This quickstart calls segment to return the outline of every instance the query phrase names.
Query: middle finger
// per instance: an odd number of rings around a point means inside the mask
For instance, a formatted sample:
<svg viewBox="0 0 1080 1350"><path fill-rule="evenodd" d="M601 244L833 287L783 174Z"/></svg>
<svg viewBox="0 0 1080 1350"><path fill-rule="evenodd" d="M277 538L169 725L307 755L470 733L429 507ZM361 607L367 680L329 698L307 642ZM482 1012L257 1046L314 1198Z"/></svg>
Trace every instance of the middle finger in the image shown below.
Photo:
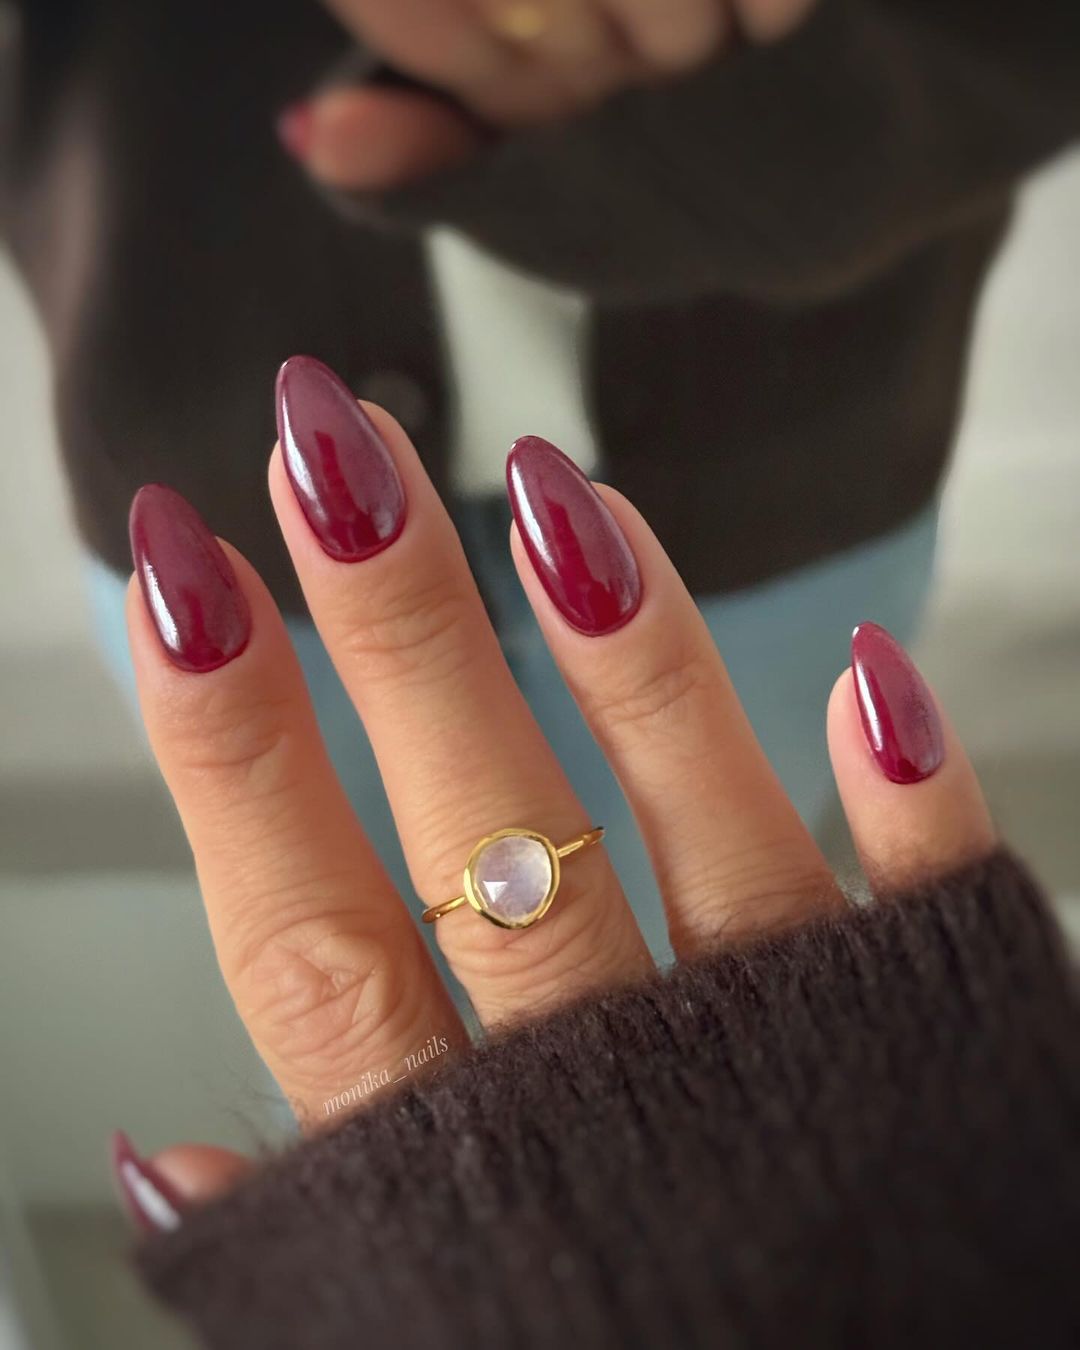
<svg viewBox="0 0 1080 1350"><path fill-rule="evenodd" d="M512 120L554 120L596 103L640 74L637 62L613 21L593 0L467 0L486 28L502 42L514 58L516 69L512 80L501 80L495 88L478 90L481 107L486 99L493 96L496 108L505 105Z"/></svg>
<svg viewBox="0 0 1080 1350"><path fill-rule="evenodd" d="M316 360L300 357L285 363L278 385L280 446L271 463L273 504L313 617L372 742L416 890L429 907L459 894L464 863L477 840L505 827L537 830L560 846L595 825L577 799L509 673L451 522L407 437L384 412L361 409L343 383ZM646 947L603 849L595 847L568 862L555 904L537 927L511 931L496 928L467 908L441 918L437 930L444 951L485 1024L550 1005L585 990L634 977L649 965Z"/></svg>

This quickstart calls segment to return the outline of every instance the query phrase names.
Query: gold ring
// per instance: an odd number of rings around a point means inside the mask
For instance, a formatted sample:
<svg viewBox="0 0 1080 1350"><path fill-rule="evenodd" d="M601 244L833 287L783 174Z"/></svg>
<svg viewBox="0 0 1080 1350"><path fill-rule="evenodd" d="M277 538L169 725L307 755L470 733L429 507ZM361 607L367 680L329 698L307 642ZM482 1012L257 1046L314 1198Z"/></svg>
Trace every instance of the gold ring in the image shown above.
<svg viewBox="0 0 1080 1350"><path fill-rule="evenodd" d="M479 914L503 929L522 929L531 926L546 914L556 896L561 879L561 861L598 843L604 835L604 827L595 827L559 847L539 832L517 828L503 829L480 840L470 854L464 870L464 894L429 908L422 915L423 923L430 923L468 904Z"/></svg>
<svg viewBox="0 0 1080 1350"><path fill-rule="evenodd" d="M550 5L542 0L506 0L491 14L490 23L496 35L507 40L520 43L532 43L545 36L551 28L553 21Z"/></svg>

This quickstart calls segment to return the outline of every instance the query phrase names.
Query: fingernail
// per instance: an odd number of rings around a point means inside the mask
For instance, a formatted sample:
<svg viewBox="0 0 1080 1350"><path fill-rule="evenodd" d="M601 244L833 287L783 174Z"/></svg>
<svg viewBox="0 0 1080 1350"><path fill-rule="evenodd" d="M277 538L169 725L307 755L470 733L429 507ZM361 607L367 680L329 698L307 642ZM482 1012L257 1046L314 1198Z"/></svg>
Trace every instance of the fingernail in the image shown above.
<svg viewBox="0 0 1080 1350"><path fill-rule="evenodd" d="M881 626L865 622L855 629L852 639L852 667L862 725L872 753L884 775L897 784L918 783L938 771L944 759L944 739L940 718L930 691L903 647Z"/></svg>
<svg viewBox="0 0 1080 1350"><path fill-rule="evenodd" d="M250 608L221 546L196 511L180 494L162 485L154 484L141 488L132 502L129 525L132 554L145 602L168 658L181 670L203 674L225 665L245 650L251 634Z"/></svg>
<svg viewBox="0 0 1080 1350"><path fill-rule="evenodd" d="M611 633L627 623L640 609L642 585L638 566L627 541L612 514L586 477L566 455L542 438L529 436L516 441L507 460L507 479L512 511L528 556L549 597L572 627L591 637Z"/></svg>
<svg viewBox="0 0 1080 1350"><path fill-rule="evenodd" d="M278 430L286 471L305 515L324 552L337 561L359 562L379 553L399 538L407 514L404 490L388 448L348 387L329 369L313 357L299 356L288 359L279 372L276 389Z"/></svg>
<svg viewBox="0 0 1080 1350"><path fill-rule="evenodd" d="M180 1226L185 1205L179 1194L155 1166L138 1154L126 1134L116 1130L111 1139L112 1165L115 1179L126 1210L138 1228L147 1233L172 1232Z"/></svg>
<svg viewBox="0 0 1080 1350"><path fill-rule="evenodd" d="M313 116L310 104L302 100L289 105L281 111L276 120L276 129L279 140L288 154L299 161L305 160L310 149L313 126Z"/></svg>

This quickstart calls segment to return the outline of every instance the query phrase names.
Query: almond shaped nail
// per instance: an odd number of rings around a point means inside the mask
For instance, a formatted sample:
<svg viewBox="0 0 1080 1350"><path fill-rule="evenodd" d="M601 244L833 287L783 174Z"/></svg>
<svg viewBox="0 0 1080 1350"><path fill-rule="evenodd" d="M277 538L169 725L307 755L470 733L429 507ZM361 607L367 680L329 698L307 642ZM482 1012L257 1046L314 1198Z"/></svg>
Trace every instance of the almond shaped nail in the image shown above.
<svg viewBox="0 0 1080 1350"><path fill-rule="evenodd" d="M886 777L897 784L913 784L927 779L941 767L945 754L942 724L931 692L903 647L887 630L874 623L859 624L852 636L852 668L863 731L876 762Z"/></svg>
<svg viewBox="0 0 1080 1350"><path fill-rule="evenodd" d="M178 1192L152 1163L140 1156L125 1133L117 1130L111 1139L111 1160L115 1180L126 1209L136 1226L146 1233L172 1232L180 1226L185 1205Z"/></svg>
<svg viewBox="0 0 1080 1350"><path fill-rule="evenodd" d="M324 552L337 561L358 562L374 556L396 541L405 524L406 496L389 449L349 388L326 366L312 357L296 356L287 361L279 372L276 392L278 429L285 469L301 507Z"/></svg>
<svg viewBox="0 0 1080 1350"><path fill-rule="evenodd" d="M599 636L613 632L631 620L640 608L643 593L640 573L632 551L613 515L582 471L555 446L539 437L529 436L516 441L507 460L507 482L512 509L526 552L548 595L570 625L587 636Z"/></svg>
<svg viewBox="0 0 1080 1350"><path fill-rule="evenodd" d="M245 650L251 634L250 608L224 551L197 511L178 492L157 483L141 488L133 500L129 522L132 556L145 602L167 656L177 667L192 673L208 673L228 663Z"/></svg>

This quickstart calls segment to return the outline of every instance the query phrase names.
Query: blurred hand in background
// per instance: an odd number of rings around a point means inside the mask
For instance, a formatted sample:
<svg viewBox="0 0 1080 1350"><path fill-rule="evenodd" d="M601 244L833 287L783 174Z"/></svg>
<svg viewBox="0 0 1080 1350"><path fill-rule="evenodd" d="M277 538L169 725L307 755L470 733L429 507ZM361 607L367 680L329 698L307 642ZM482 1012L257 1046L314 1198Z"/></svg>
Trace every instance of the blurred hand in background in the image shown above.
<svg viewBox="0 0 1080 1350"><path fill-rule="evenodd" d="M431 93L405 88L335 88L287 111L282 120L282 138L315 178L332 188L356 191L382 191L454 166L475 153L488 135L509 127L540 126L582 114L616 93L691 71L741 39L761 43L784 38L807 15L816 0L326 0L349 31L401 73L431 88Z"/></svg>

